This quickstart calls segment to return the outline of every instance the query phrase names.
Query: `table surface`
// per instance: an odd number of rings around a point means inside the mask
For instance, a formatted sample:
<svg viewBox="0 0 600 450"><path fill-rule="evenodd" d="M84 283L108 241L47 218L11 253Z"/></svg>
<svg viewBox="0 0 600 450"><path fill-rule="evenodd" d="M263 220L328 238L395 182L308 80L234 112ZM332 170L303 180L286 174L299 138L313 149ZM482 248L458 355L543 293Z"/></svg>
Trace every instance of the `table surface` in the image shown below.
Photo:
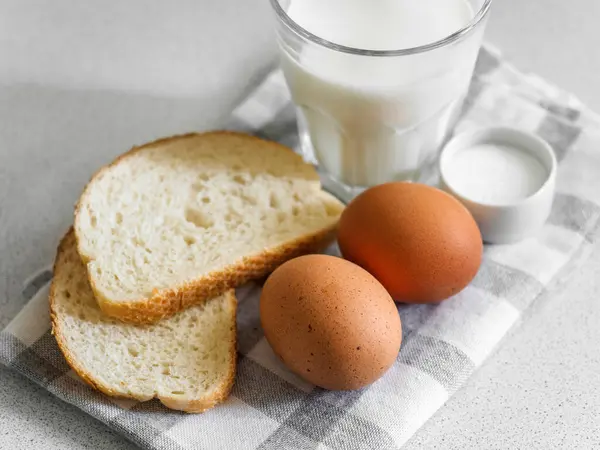
<svg viewBox="0 0 600 450"><path fill-rule="evenodd" d="M95 169L132 145L163 135L214 127L273 63L274 51L267 0L203 0L175 2L79 2L75 0L0 0L0 187L0 328L7 324L22 306L19 289L25 277L53 259L55 246L72 219L72 207L84 184ZM600 414L600 357L597 344L600 340L600 309L595 306L600 284L600 252L595 251L590 261L565 284L553 287L553 294L544 303L535 305L476 374L407 444L406 449L525 448L592 448L600 446L600 435L597 431ZM600 43L600 3L596 0L496 0L486 37L522 70L535 72L573 92L592 108L600 111L600 54L594 45ZM0 449L136 449L119 435L15 373L0 368Z"/></svg>

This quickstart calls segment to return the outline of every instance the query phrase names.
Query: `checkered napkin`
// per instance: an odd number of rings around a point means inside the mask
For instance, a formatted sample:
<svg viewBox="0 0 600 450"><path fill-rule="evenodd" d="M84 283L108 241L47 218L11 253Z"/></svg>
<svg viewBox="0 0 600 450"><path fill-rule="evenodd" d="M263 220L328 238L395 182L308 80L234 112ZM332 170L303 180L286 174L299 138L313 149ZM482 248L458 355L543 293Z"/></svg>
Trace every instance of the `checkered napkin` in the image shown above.
<svg viewBox="0 0 600 450"><path fill-rule="evenodd" d="M198 416L166 410L156 401L144 403L111 399L87 387L69 370L50 333L47 302L49 271L38 273L26 283L23 293L29 303L0 335L0 361L32 379L63 400L72 403L146 449L160 449L386 449L400 448L471 375L532 303L543 301L549 288L565 280L567 274L581 263L600 234L600 119L571 96L552 87L539 78L521 74L505 62L490 48L482 49L458 131L489 125L511 125L535 131L553 145L560 163L556 201L549 221L535 238L511 246L486 246L482 268L472 284L456 297L440 305L398 306L404 329L403 347L393 368L372 386L353 392L326 392L291 374L274 355L262 334L258 314L259 286L250 284L238 290L239 364L234 390L226 403ZM291 146L298 145L295 112L280 72L273 72L234 113L229 128L246 130Z"/></svg>

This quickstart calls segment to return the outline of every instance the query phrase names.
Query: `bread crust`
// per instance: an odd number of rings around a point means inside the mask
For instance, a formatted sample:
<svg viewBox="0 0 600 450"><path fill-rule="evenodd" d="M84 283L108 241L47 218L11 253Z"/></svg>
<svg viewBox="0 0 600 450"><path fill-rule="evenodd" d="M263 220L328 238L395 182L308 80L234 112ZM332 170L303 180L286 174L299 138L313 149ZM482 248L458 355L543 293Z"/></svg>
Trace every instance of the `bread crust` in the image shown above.
<svg viewBox="0 0 600 450"><path fill-rule="evenodd" d="M238 263L208 274L175 287L160 290L155 289L150 297L120 302L113 301L101 293L89 269L87 275L92 289L101 309L106 315L117 318L125 322L136 324L151 324L171 316L177 312L222 294L228 290L242 285L250 280L263 278L289 259L306 254L322 251L336 238L337 223L312 234L305 235L274 248L265 250L258 254L246 257ZM102 174L128 157L140 151L183 139L224 135L235 136L265 143L262 139L246 134L228 131L213 131L205 133L194 133L164 138L134 148L115 159L112 163L100 169L92 178L85 188L75 208L75 222L76 224L90 187ZM75 226L78 252L88 269L91 262L82 251L80 240ZM274 142L269 142L269 144L278 146L300 158L293 150ZM315 172L316 181L319 177Z"/></svg>
<svg viewBox="0 0 600 450"><path fill-rule="evenodd" d="M95 389L111 397L132 399L140 401L146 401L156 398L168 408L189 413L200 413L207 410L224 401L229 395L233 386L235 377L237 356L237 343L236 312L237 302L234 289L225 293L226 297L230 303L233 317L231 318L233 337L230 343L230 357L231 363L226 377L221 384L210 396L193 400L189 400L173 396L161 396L156 393L152 396L125 395L115 390L86 370L70 350L67 340L61 327L61 323L55 308L58 289L58 274L63 270L61 267L63 254L76 243L73 228L70 228L59 244L54 265L54 277L50 288L49 303L52 332L62 353L68 364L78 376Z"/></svg>

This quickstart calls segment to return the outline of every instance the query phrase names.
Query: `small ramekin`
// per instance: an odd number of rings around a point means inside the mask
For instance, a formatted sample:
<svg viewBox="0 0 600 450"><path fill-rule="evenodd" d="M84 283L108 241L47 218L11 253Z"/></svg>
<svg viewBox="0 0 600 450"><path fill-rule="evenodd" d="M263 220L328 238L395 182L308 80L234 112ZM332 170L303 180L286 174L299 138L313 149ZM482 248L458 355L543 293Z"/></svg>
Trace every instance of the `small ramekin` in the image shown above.
<svg viewBox="0 0 600 450"><path fill-rule="evenodd" d="M547 220L551 211L554 198L557 173L557 161L553 150L549 144L537 135L514 128L499 127L480 129L476 131L462 133L454 137L444 148L440 157L440 163L441 187L462 202L472 214L479 227L484 241L493 244L506 244L513 243L532 236L540 229ZM457 192L448 175L448 164L459 152L475 145L482 144L498 144L529 152L533 156L547 169L547 178L537 191L531 195L513 202L498 203L477 201L467 192Z"/></svg>

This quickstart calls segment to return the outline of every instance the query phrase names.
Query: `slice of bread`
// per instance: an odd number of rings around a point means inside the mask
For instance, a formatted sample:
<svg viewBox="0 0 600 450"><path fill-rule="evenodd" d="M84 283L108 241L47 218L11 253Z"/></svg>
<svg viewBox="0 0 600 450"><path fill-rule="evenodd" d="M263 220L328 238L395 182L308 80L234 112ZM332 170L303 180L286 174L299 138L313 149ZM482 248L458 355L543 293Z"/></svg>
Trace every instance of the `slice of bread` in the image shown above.
<svg viewBox="0 0 600 450"><path fill-rule="evenodd" d="M236 300L232 289L223 295L188 309L154 325L138 325L126 324L105 315L100 310L87 280L84 266L76 250L74 233L70 231L61 242L56 258L50 296L50 307L53 333L68 363L80 377L97 389L109 395L146 401L156 397L169 408L190 412L201 412L221 402L228 396L234 381L236 358Z"/></svg>
<svg viewBox="0 0 600 450"><path fill-rule="evenodd" d="M102 310L108 315L133 323L152 323L198 302L218 295L251 279L263 277L287 260L302 254L319 251L332 241L343 206L336 198L322 191L318 174L293 151L276 143L233 132L212 132L203 134L193 134L164 139L131 150L95 175L82 194L75 213L75 229L79 254L86 264L90 282Z"/></svg>

